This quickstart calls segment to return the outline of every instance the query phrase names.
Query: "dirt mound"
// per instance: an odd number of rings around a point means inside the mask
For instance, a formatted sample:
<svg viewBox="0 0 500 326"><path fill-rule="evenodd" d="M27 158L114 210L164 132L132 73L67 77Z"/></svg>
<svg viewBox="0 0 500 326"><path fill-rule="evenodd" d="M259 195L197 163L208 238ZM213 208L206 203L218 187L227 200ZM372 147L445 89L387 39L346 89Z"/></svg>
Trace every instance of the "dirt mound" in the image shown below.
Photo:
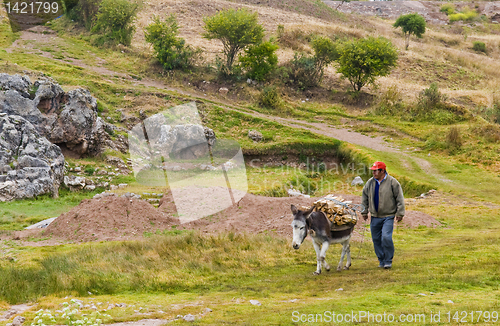
<svg viewBox="0 0 500 326"><path fill-rule="evenodd" d="M158 230L170 229L171 225L178 223L177 220L155 208L146 201L134 198L111 196L101 198L84 200L80 204L68 212L60 216L46 228L44 234L75 241L121 240L143 236L144 232L154 232Z"/></svg>
<svg viewBox="0 0 500 326"><path fill-rule="evenodd" d="M110 196L97 199L84 200L69 212L61 215L45 230L44 235L51 235L57 238L74 241L124 240L143 237L144 232L155 232L159 230L170 230L175 225L177 229L199 230L204 233L232 232L239 233L267 233L290 237L292 232L290 225L292 217L290 207L293 204L297 206L310 206L318 198L290 197L279 198L273 197L267 197L248 194L235 205L213 215L191 222L179 225L179 220L175 217L177 212L172 194L169 192L162 197L158 210L144 200L126 197ZM442 225L430 215L416 211L407 211L407 215L400 226L413 228L422 225L428 227L434 227ZM353 241L360 241L364 223L360 220L354 229ZM359 204L361 200L360 196L340 195L346 200Z"/></svg>
<svg viewBox="0 0 500 326"><path fill-rule="evenodd" d="M267 197L247 194L237 204L209 217L181 225L183 228L197 230L207 233L228 232L237 232L258 233L267 232L280 235L291 236L292 230L290 226L292 219L290 206L293 204L297 206L309 206L319 198L285 197L280 198L274 197ZM414 228L419 226L434 227L440 226L442 224L429 215L418 211L407 211L404 219L400 225L404 227ZM175 214L175 206L173 198L170 193L164 196L160 202L159 210L169 215ZM353 240L360 240L364 222L362 220L356 225L353 236ZM354 204L361 204L361 196L334 194L340 196Z"/></svg>

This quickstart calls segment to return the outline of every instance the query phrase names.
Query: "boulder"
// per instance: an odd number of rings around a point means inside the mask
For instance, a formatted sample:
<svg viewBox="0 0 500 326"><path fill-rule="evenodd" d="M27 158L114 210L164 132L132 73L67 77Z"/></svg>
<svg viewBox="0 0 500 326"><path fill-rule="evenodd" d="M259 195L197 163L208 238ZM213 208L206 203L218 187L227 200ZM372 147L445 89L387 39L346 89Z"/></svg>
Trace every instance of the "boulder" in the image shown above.
<svg viewBox="0 0 500 326"><path fill-rule="evenodd" d="M19 116L0 113L0 201L8 201L16 199L30 198L44 194L50 194L57 198L59 187L63 179L65 161L60 148L41 136L30 122Z"/></svg>
<svg viewBox="0 0 500 326"><path fill-rule="evenodd" d="M105 131L108 127L97 115L97 101L88 90L80 88L65 93L59 85L49 78L39 80L32 84L28 78L17 75L12 76L5 74L0 74L0 112L12 115L18 115L29 121L41 135L51 142L60 146L64 152L68 151L78 156L87 155L94 156L101 153L110 140L109 134Z"/></svg>

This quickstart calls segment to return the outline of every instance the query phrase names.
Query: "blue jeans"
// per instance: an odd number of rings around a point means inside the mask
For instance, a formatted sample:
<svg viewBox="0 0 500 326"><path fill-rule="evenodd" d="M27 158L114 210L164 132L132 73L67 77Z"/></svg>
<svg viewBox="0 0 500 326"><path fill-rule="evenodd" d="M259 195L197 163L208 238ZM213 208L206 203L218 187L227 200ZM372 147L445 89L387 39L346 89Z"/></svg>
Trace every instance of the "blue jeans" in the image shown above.
<svg viewBox="0 0 500 326"><path fill-rule="evenodd" d="M389 217L381 218L372 217L370 225L371 233L375 252L379 261L382 266L389 264L392 264L392 260L394 255L394 246L392 238L394 221L394 216Z"/></svg>

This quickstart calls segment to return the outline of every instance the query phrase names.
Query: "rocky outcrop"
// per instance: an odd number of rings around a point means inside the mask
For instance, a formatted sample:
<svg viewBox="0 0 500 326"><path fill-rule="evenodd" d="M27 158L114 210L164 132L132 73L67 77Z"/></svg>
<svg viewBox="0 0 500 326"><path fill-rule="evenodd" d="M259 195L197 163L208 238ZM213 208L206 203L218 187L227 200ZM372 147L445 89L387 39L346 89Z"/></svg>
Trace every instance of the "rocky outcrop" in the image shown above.
<svg viewBox="0 0 500 326"><path fill-rule="evenodd" d="M102 152L105 146L116 147L121 150L123 146L109 146L112 142L106 130L111 128L97 116L97 100L86 90L80 88L66 92L56 83L50 79L39 80L32 84L28 77L17 75L0 74L0 111L9 115L17 115L21 116L30 122L42 136L46 137L49 141L60 146L65 151L69 151L79 156L84 155L94 156Z"/></svg>
<svg viewBox="0 0 500 326"><path fill-rule="evenodd" d="M46 138L42 137L30 122L20 116L0 113L0 201L8 201L16 199L30 198L44 194L51 194L57 198L59 187L63 179L64 169L64 157L59 147L49 142Z"/></svg>
<svg viewBox="0 0 500 326"><path fill-rule="evenodd" d="M183 159L193 159L208 155L209 147L214 145L216 140L215 132L211 129L198 124L189 124L169 125L164 115L159 113L148 118L141 124L136 125L131 132L131 137L137 141L138 145L134 147L133 154L139 154L143 152L140 156L147 157L152 156L146 152L149 145L155 154L159 154L165 158L173 157Z"/></svg>

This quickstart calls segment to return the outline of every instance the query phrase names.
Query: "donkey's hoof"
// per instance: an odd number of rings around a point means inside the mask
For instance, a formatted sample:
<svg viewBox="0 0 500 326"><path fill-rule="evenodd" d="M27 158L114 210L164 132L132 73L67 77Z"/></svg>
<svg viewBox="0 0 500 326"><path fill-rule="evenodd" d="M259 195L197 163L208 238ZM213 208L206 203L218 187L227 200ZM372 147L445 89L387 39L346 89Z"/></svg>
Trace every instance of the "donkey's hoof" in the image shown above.
<svg viewBox="0 0 500 326"><path fill-rule="evenodd" d="M313 271L313 275L320 275L321 273L321 271L317 272L319 271L315 271L314 273Z"/></svg>
<svg viewBox="0 0 500 326"><path fill-rule="evenodd" d="M325 266L326 271L328 271L329 272L331 268L329 267L331 266L327 266L326 268Z"/></svg>
<svg viewBox="0 0 500 326"><path fill-rule="evenodd" d="M340 271L338 272L342 271L342 268L341 267L337 267L337 271Z"/></svg>
<svg viewBox="0 0 500 326"><path fill-rule="evenodd" d="M349 269L350 266L346 266L342 269L346 270L350 270Z"/></svg>

